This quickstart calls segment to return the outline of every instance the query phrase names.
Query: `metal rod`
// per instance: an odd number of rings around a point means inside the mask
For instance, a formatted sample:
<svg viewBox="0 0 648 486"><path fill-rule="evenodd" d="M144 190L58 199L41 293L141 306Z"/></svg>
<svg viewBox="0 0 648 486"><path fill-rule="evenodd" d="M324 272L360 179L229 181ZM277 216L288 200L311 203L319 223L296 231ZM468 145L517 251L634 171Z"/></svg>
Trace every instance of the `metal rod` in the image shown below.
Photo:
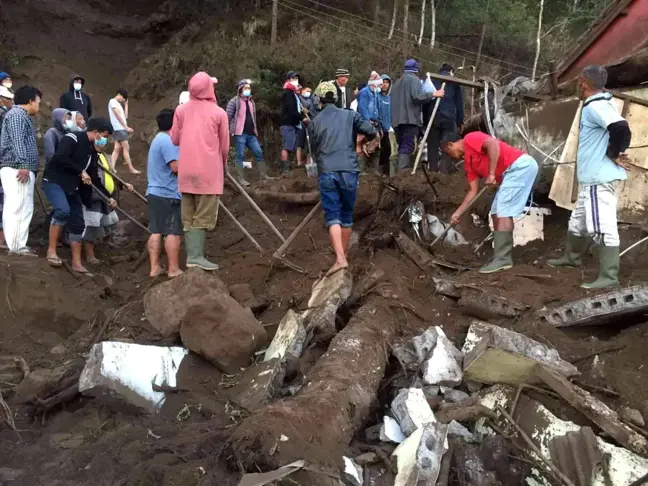
<svg viewBox="0 0 648 486"><path fill-rule="evenodd" d="M413 169L411 175L415 174L421 158L425 144L432 126L432 124L440 104L441 99L440 97L436 99L434 108L426 129L424 136L420 144L419 148ZM443 82L440 90L444 90L447 82ZM429 152L428 155L429 158Z"/></svg>
<svg viewBox="0 0 648 486"><path fill-rule="evenodd" d="M315 215L321 206L321 201L316 205L312 209L308 214L300 223L284 242L274 253L273 256L275 258L281 259L284 255L287 249L292 242L308 223Z"/></svg>
<svg viewBox="0 0 648 486"><path fill-rule="evenodd" d="M232 220L235 224L244 234L261 253L265 252L257 241L236 218L228 209L219 198L219 205Z"/></svg>
<svg viewBox="0 0 648 486"><path fill-rule="evenodd" d="M122 209L118 206L113 208L132 222L137 226L146 232L152 234L150 230L139 222L133 217L127 213ZM91 184L95 192L104 202L108 203L111 200L104 194L93 184Z"/></svg>
<svg viewBox="0 0 648 486"><path fill-rule="evenodd" d="M109 169L107 169L101 166L99 166L102 170L110 175L119 182L124 185L128 184L132 185L119 177L115 172ZM148 204L148 201L145 196L144 196L133 188L133 189L132 193L139 198L139 199Z"/></svg>
<svg viewBox="0 0 648 486"><path fill-rule="evenodd" d="M622 256L634 248L647 241L648 241L648 237L646 237L635 243L626 249L622 252L621 252L619 256L621 257Z"/></svg>
<svg viewBox="0 0 648 486"><path fill-rule="evenodd" d="M462 214L464 214L470 210L481 196L485 193L489 186L484 186L480 191L465 209ZM430 249L446 236L450 229L451 229L455 226L451 223L444 231L441 235L436 238L428 247Z"/></svg>
<svg viewBox="0 0 648 486"><path fill-rule="evenodd" d="M250 203L255 210L272 230L281 240L283 242L287 241L285 239L275 226L265 214L251 197L228 171L227 176L229 180Z"/></svg>

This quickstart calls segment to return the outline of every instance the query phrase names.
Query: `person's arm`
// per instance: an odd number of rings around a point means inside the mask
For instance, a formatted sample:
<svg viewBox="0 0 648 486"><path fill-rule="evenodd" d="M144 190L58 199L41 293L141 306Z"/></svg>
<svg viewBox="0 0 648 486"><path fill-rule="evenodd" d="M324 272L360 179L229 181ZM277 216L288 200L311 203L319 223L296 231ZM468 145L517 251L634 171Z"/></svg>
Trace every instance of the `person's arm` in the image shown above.
<svg viewBox="0 0 648 486"><path fill-rule="evenodd" d="M92 101L89 95L86 95L87 103L88 116L89 118L93 116L93 110Z"/></svg>
<svg viewBox="0 0 648 486"><path fill-rule="evenodd" d="M27 122L20 116L7 116L3 126L3 132L7 130L9 143L13 148L14 155L18 161L18 169L23 170L30 169L29 158L25 134L28 133L31 128Z"/></svg>
<svg viewBox="0 0 648 486"><path fill-rule="evenodd" d="M410 94L415 103L422 104L429 101L434 98L439 98L444 97L445 91L440 89L435 91L431 93L425 93L423 89L421 83L417 82L411 82Z"/></svg>
<svg viewBox="0 0 648 486"><path fill-rule="evenodd" d="M495 177L497 165L499 159L500 153L500 149L498 141L494 138L485 139L482 145L482 151L488 156L489 164L489 175L485 183L488 185L496 185L496 177Z"/></svg>
<svg viewBox="0 0 648 486"><path fill-rule="evenodd" d="M128 120L129 116L129 104L128 100L125 100L124 105L125 117L126 121Z"/></svg>
<svg viewBox="0 0 648 486"><path fill-rule="evenodd" d="M451 224L454 226L459 224L460 219L468 207L476 197L479 191L479 179L475 178L469 182L469 189L463 201L451 217Z"/></svg>
<svg viewBox="0 0 648 486"><path fill-rule="evenodd" d="M69 133L60 140L58 148L52 160L52 164L56 167L74 172L80 175L84 170L84 166L80 166L75 161L73 156L78 144L77 138L75 134Z"/></svg>
<svg viewBox="0 0 648 486"><path fill-rule="evenodd" d="M228 103L226 109L226 113L228 118L228 122L231 124L236 114L236 103L237 99L236 98L232 98Z"/></svg>
<svg viewBox="0 0 648 486"><path fill-rule="evenodd" d="M223 164L226 169L228 159L230 146L229 127L227 116L225 112L221 109L219 109L220 114L219 127L219 139L222 157Z"/></svg>
<svg viewBox="0 0 648 486"><path fill-rule="evenodd" d="M45 135L43 139L43 146L45 161L46 165L51 160L54 155L56 151L56 146L55 135L52 130L48 130Z"/></svg>
<svg viewBox="0 0 648 486"><path fill-rule="evenodd" d="M99 175L98 154L93 154L91 163L89 165L85 170L91 181L97 189L107 197L110 198L112 197L110 193L106 188L100 176Z"/></svg>
<svg viewBox="0 0 648 486"><path fill-rule="evenodd" d="M357 112L363 119L367 120L371 120L371 114L369 108L369 101L367 98L365 88L359 92L357 99Z"/></svg>
<svg viewBox="0 0 648 486"><path fill-rule="evenodd" d="M162 148L162 155L165 162L169 167L174 174L177 174L178 168L179 148L171 143L165 143Z"/></svg>
<svg viewBox="0 0 648 486"><path fill-rule="evenodd" d="M354 117L353 122L354 132L365 135L369 141L377 137L377 130L371 122L365 119L358 113L354 113Z"/></svg>
<svg viewBox="0 0 648 486"><path fill-rule="evenodd" d="M627 157L624 152L627 150L631 142L631 132L628 123L619 113L615 105L610 101L605 101L601 100L592 102L586 107L588 118L595 124L608 131L609 135L608 147L606 155L618 165L624 168L628 169Z"/></svg>
<svg viewBox="0 0 648 486"><path fill-rule="evenodd" d="M126 130L128 129L128 125L126 119L122 116L121 109L120 111L118 107L117 108L111 100L111 109L114 114L120 123Z"/></svg>

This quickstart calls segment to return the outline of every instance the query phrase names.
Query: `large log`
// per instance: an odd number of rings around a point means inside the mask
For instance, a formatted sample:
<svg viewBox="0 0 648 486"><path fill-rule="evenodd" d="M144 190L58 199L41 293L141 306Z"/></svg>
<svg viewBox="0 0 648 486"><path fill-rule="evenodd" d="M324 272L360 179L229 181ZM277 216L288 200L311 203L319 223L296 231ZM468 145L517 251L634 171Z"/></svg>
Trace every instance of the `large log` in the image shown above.
<svg viewBox="0 0 648 486"><path fill-rule="evenodd" d="M340 465L345 449L358 429L365 423L376 400L377 390L384 373L390 349L402 324L389 308L391 300L379 295L370 294L366 302L350 320L346 327L335 336L326 353L316 364L311 371L308 382L295 397L285 399L259 410L242 423L230 438L229 447L237 463L247 470L271 470L300 459L331 470ZM395 285L390 284L390 291L382 294L402 301L406 291L398 291Z"/></svg>

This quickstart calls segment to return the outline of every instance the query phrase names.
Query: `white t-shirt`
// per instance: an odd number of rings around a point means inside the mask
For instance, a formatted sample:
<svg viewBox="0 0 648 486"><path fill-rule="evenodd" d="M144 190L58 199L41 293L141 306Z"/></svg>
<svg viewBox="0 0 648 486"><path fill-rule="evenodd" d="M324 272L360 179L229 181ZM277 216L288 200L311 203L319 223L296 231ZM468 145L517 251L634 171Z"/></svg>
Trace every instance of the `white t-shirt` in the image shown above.
<svg viewBox="0 0 648 486"><path fill-rule="evenodd" d="M355 99L351 102L350 106L351 110L357 112L358 103L357 99Z"/></svg>
<svg viewBox="0 0 648 486"><path fill-rule="evenodd" d="M114 131L121 130L126 130L126 128L122 125L112 109L117 109L117 110L123 119L126 120L125 112L120 102L113 98L109 101L108 110L109 114L111 123Z"/></svg>

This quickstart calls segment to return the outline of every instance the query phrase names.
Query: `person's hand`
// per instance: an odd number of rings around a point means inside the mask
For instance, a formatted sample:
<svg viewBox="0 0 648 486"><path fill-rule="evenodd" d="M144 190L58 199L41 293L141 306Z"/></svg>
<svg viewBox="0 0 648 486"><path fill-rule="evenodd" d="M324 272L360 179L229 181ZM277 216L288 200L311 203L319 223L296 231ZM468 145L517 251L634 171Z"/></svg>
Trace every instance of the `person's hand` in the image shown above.
<svg viewBox="0 0 648 486"><path fill-rule="evenodd" d="M457 212L453 213L450 219L451 225L454 226L458 225L460 221L461 215L461 213Z"/></svg>
<svg viewBox="0 0 648 486"><path fill-rule="evenodd" d="M134 131L135 130L129 127L126 127L126 131L129 133L133 133Z"/></svg>
<svg viewBox="0 0 648 486"><path fill-rule="evenodd" d="M445 91L444 89L440 89L436 91L433 96L437 98L439 98L444 97L445 93Z"/></svg>
<svg viewBox="0 0 648 486"><path fill-rule="evenodd" d="M117 201L115 199L111 198L110 198L108 202L109 207L112 209L116 208L117 206Z"/></svg>
<svg viewBox="0 0 648 486"><path fill-rule="evenodd" d="M615 160L614 162L621 167L627 170L631 169L630 168L630 160L627 154L625 153L621 153Z"/></svg>
<svg viewBox="0 0 648 486"><path fill-rule="evenodd" d="M125 183L125 188L128 192L132 193L134 190L134 189L133 185L129 183Z"/></svg>
<svg viewBox="0 0 648 486"><path fill-rule="evenodd" d="M308 118L304 118L302 121L302 123L306 126L308 126L310 122L310 119Z"/></svg>
<svg viewBox="0 0 648 486"><path fill-rule="evenodd" d="M24 184L28 183L30 180L30 171L27 169L19 169L16 177L18 181Z"/></svg>
<svg viewBox="0 0 648 486"><path fill-rule="evenodd" d="M490 174L487 178L486 177L485 184L488 186L493 188L497 186L497 181L495 175Z"/></svg>
<svg viewBox="0 0 648 486"><path fill-rule="evenodd" d="M457 131L460 136L463 132L464 127L463 124L459 124L457 127Z"/></svg>
<svg viewBox="0 0 648 486"><path fill-rule="evenodd" d="M83 184L90 185L91 183L91 179L89 175L88 175L86 171L83 171L81 175L81 179L83 183Z"/></svg>

